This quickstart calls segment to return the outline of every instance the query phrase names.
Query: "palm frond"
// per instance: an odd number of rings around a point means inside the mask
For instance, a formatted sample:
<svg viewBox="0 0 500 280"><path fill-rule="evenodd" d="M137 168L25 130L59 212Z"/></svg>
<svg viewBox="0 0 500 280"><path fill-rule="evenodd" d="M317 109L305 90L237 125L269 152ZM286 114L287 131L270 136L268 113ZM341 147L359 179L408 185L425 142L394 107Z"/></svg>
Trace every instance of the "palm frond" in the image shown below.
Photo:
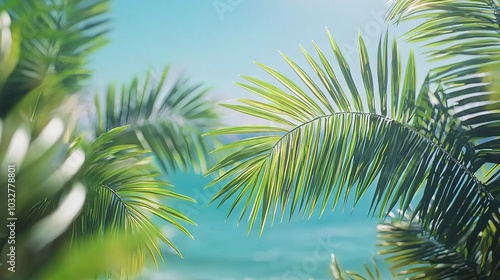
<svg viewBox="0 0 500 280"><path fill-rule="evenodd" d="M149 71L141 84L136 77L129 85L117 90L115 86L111 85L103 98L97 94L95 99L97 116L94 122L95 134L99 135L116 127L130 125L128 132L122 135L122 143L131 144L136 144L147 150L151 150L165 170L178 168L185 170L192 167L199 171L206 171L206 167L209 163L207 155L217 144L217 139L200 136L205 132L214 128L220 123L220 118L215 109L215 103L207 97L208 90L200 84L192 84L182 78L170 78L169 67L166 67L159 77L155 77Z"/></svg>
<svg viewBox="0 0 500 280"><path fill-rule="evenodd" d="M481 276L477 274L479 265L464 258L463 254L459 253L455 250L451 250L437 241L421 227L418 217L414 219L408 214L398 218L392 213L392 221L388 223L382 223L377 226L378 232L378 245L381 249L378 254L388 257L385 259L391 266L391 271L400 278L411 279L477 279Z"/></svg>
<svg viewBox="0 0 500 280"><path fill-rule="evenodd" d="M461 149L451 149L454 122L445 120L425 131L423 124L434 120L423 115L435 110L429 96L430 87L428 78L418 90L416 80L414 58L410 55L404 76L400 73L401 61L396 42L392 48L392 53L388 54L387 39L381 38L377 62L379 95L375 94L367 51L360 38L361 75L364 81L366 97L362 97L355 83L349 67L331 36L329 36L332 48L348 90L342 87L332 67L321 50L316 48L322 67L304 50L307 59L324 88L320 88L307 73L286 57L287 61L311 94L283 75L267 66L259 65L281 84L285 90L260 80L244 77L254 85L241 85L267 100L266 102L243 99L241 104L226 106L240 112L278 123L279 126L253 131L264 135L237 141L221 148L231 153L209 171L227 170L208 186L220 183L225 185L213 200L220 199L220 204L231 201L230 215L237 206L241 206L240 220L248 213L249 230L259 218L261 233L268 219L273 221L278 215L282 220L287 212L289 217L298 213L311 216L317 207L322 214L327 208L335 209L339 202L345 205L352 196L356 204L371 185L375 188L371 211L378 209L381 217L396 206L406 211L419 192L420 196L415 212L422 220L422 227L446 247L461 252L468 261L479 261L486 270L486 263L499 264L500 258L496 258L497 244L490 240L500 240L498 229L499 203L469 168L470 164ZM235 127L214 133L244 134L249 132L249 127ZM460 140L463 146L468 142Z"/></svg>
<svg viewBox="0 0 500 280"><path fill-rule="evenodd" d="M33 206L33 201L39 201L41 197L49 197L60 190L64 185L72 179L82 166L85 156L83 152L76 143L68 140L66 136L68 124L59 117L53 117L37 132L31 124L15 117L10 117L4 120L0 120L0 162L3 166L14 165L18 176L16 183L24 187L17 189L18 201L18 210L26 211ZM6 178L6 170L0 171L2 178Z"/></svg>
<svg viewBox="0 0 500 280"><path fill-rule="evenodd" d="M443 65L435 70L435 78L445 81L452 81L456 79L461 79L467 76L482 73L481 68L497 62L490 58L500 55L500 13L500 6L496 0L481 0L445 2L437 0L402 0L394 2L388 13L387 18L396 22L414 20L423 20L423 22L404 35L410 42L427 42L426 47L430 48L428 53L431 61L453 58L462 58L461 61Z"/></svg>
<svg viewBox="0 0 500 280"><path fill-rule="evenodd" d="M353 75L335 41L329 34L332 49L348 89L344 89L331 64L319 47L315 45L320 63L303 49L303 53L323 87L317 84L302 68L285 56L286 60L318 101L313 100L300 86L268 66L258 64L282 85L288 92L267 82L244 76L253 85L239 84L269 101L263 102L245 99L241 100L244 105L223 105L241 112L272 121L280 125L262 130L257 127L237 127L213 132L216 134L244 134L252 131L266 135L242 140L229 144L218 151L233 151L210 170L213 171L231 168L209 185L213 185L232 178L215 198L222 198L221 204L236 195L232 210L239 203L244 204L240 220L251 207L250 228L255 221L262 203L261 228L265 223L269 211L274 218L279 203L283 212L290 203L290 216L297 210L311 213L319 201L321 212L324 211L334 188L339 188L332 198L337 205L346 184L352 186L356 181L361 180L356 195L358 199L379 174L381 165L373 163L373 158L380 156L388 149L395 158L399 155L394 145L395 135L400 134L411 142L422 141L417 134L403 127L413 118L417 106L414 57L410 54L405 75L401 74L401 58L395 41L392 47L392 53L388 51L387 35L380 40L377 64L378 95L375 89L366 47L360 36L360 59L362 75L366 88L366 100L364 101L354 81ZM427 94L428 85L426 80L420 94ZM312 164L317 160L322 164L312 170ZM396 171L394 166L384 168L386 174L389 170ZM360 178L363 172L370 172L364 179ZM380 125L391 130L384 133ZM394 164L401 162L400 158L394 160ZM351 194L348 190L344 201Z"/></svg>
<svg viewBox="0 0 500 280"><path fill-rule="evenodd" d="M14 0L2 1L2 8L12 16L12 30L20 30L20 54L19 61L13 73L6 82L5 86L9 90L4 92L6 102L0 103L0 111L3 116L28 92L42 83L47 75L57 75L61 80L61 85L72 93L81 88L83 82L90 76L90 72L86 69L89 55L106 43L104 36L107 32L106 26L108 21L107 13L109 8L109 0L93 0L89 1L79 0L51 1L24 0L20 1Z"/></svg>
<svg viewBox="0 0 500 280"><path fill-rule="evenodd" d="M425 47L428 48L429 61L442 61L442 65L434 69L431 79L442 84L448 100L448 107L454 111L454 116L460 119L462 128L469 140L475 147L475 156L473 169L477 170L486 164L498 163L499 153L496 147L498 141L495 137L500 126L500 93L497 88L491 87L492 68L497 67L500 53L500 6L498 1L490 0L458 1L420 0L403 0L394 2L388 14L388 20L400 21L421 20L420 24L403 36L412 42L426 42Z"/></svg>
<svg viewBox="0 0 500 280"><path fill-rule="evenodd" d="M17 249L16 256L19 263L16 276L22 279L30 279L40 264L46 262L46 255L34 253L39 252L41 247L59 238L78 213L78 206L74 204L72 210L64 211L64 217L60 219L61 211L54 213L52 208L43 206L45 201L56 201L52 204L57 205L57 200L64 191L66 186L76 185L79 190L85 189L74 180L84 162L85 156L77 142L67 138L66 135L70 129L65 115L49 113L50 117L44 116L45 123L39 122L34 124L17 112L12 111L5 119L0 119L0 164L4 167L0 172L0 179L5 182L0 188L3 193L16 200L15 208L12 214L7 212L7 200L2 204L6 209L0 213L0 218L6 221L8 217L16 217L16 227ZM1 228L0 233L0 250L4 251L7 246L8 228ZM37 222L44 218L48 221L55 221L56 227L34 227ZM0 270L0 279L12 279L12 273L4 268ZM5 265L7 260L3 255L0 262ZM11 173L7 174L9 168Z"/></svg>
<svg viewBox="0 0 500 280"><path fill-rule="evenodd" d="M154 223L152 219L155 216L175 226L187 235L191 236L182 223L195 224L182 213L164 204L166 199L179 199L193 201L189 198L172 191L169 184L156 178L161 174L156 169L152 158L148 156L148 152L141 149L133 144L118 144L114 141L127 131L127 127L118 127L102 134L87 147L86 161L79 176L88 187L88 199L80 217L74 224L72 232L72 238L77 238L83 236L99 235L104 231L117 235L126 234L132 236L140 231L145 237L145 242L122 268L121 273L135 273L141 269L147 254L157 263L157 257L162 257L159 245L163 242L180 254L169 238L162 232L158 224Z"/></svg>

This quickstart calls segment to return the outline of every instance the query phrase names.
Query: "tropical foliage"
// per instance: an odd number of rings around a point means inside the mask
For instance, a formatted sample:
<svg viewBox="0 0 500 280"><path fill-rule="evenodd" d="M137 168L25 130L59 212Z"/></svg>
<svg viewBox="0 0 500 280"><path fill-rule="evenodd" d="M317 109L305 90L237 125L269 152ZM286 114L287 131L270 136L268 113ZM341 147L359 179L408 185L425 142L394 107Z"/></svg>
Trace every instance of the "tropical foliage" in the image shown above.
<svg viewBox="0 0 500 280"><path fill-rule="evenodd" d="M171 224L191 237L184 225L195 223L179 211L168 206L171 199L193 200L174 191L165 178L169 170L188 170L193 162L198 170L203 171L209 163L206 152L215 148L217 142L201 137L202 133L218 125L218 115L214 110L214 102L207 97L207 90L200 84L192 84L184 78L175 77L166 68L157 79L148 72L142 84L137 77L130 85L117 92L112 84L105 94L95 93L95 104L86 104L84 96L75 93L82 90L91 74L86 65L89 55L103 45L108 23L109 1L44 1L25 0L2 2L0 58L0 161L3 166L16 165L17 205L16 212L17 264L16 273L7 272L6 254L2 253L1 279L87 279L103 275L109 278L127 279L140 270L149 258L156 264L162 257L160 245L165 243L180 255L179 251L161 229L158 220ZM0 247L3 253L7 250L8 228L0 230ZM94 133L90 136L84 134L80 127L91 127ZM1 178L7 178L6 169L2 167ZM3 183L2 190L7 194L7 186ZM1 218L6 221L6 213L2 211Z"/></svg>
<svg viewBox="0 0 500 280"><path fill-rule="evenodd" d="M370 211L384 219L390 219L379 226L381 252L397 276L413 279L498 279L500 274L500 202L498 194L500 181L500 133L500 94L494 80L493 67L497 67L500 50L500 7L498 2L486 0L464 1L440 1L403 0L392 3L388 16L388 21L418 20L419 24L404 36L410 42L424 42L430 60L439 62L441 66L434 68L422 82L418 84L414 53L410 52L403 61L396 38L390 47L387 33L381 37L375 60L371 58L361 36L359 40L360 83L356 78L335 40L328 32L331 56L314 43L315 54L301 48L310 70L305 69L286 56L282 55L297 77L289 78L267 65L257 64L274 79L274 83L246 76L239 85L258 96L254 99L240 99L237 104L224 104L230 109L275 123L271 125L238 126L214 131L210 135L239 134L255 135L223 146L216 151L229 153L208 171L222 173L209 186L225 183L213 200L231 204L229 215L239 208L239 218L248 217L249 230L258 222L261 233L267 223L297 214L310 216L316 211L323 212L351 199L356 203L372 188L374 192ZM341 273L335 260L332 269L337 279L365 279L355 273ZM376 279L376 271L367 268L368 279ZM391 218L386 214L397 209L402 214Z"/></svg>
<svg viewBox="0 0 500 280"><path fill-rule="evenodd" d="M111 84L106 92L93 94L94 102L81 106L85 98L75 93L85 88L91 74L86 65L90 55L105 44L109 21L109 0L0 0L0 179L8 178L6 165L16 166L16 202L17 274L6 273L8 230L0 229L0 279L87 279L101 276L125 279L139 271L149 258L156 264L162 257L160 245L165 243L175 252L180 253L154 220L170 223L189 236L185 225L195 223L182 213L168 206L171 199L194 201L177 193L165 179L172 171L194 169L218 174L210 185L225 184L213 200L231 205L229 215L239 210L239 220L248 217L250 230L257 222L261 233L269 222L297 215L312 216L316 211L321 214L353 199L355 204L372 188L371 213L384 219L378 228L380 251L391 267L393 275L413 279L500 279L500 273L500 63L500 6L497 0L445 1L441 0L400 0L392 2L387 17L389 22L413 21L418 24L402 37L427 51L429 61L439 64L419 83L414 52L402 53L396 39L390 41L388 33L381 36L375 56L369 53L363 39L359 38L359 74L353 71L332 35L328 31L329 52L313 43L314 52L301 48L308 65L302 66L283 54L285 60L297 77L287 77L269 66L258 64L275 82L245 76L240 86L255 94L256 99L242 99L225 107L275 124L240 126L214 130L219 124L218 115L203 86L172 75L168 67L157 78L149 71L142 81L137 78L121 88ZM342 270L336 258L332 257L332 274L336 279L380 279L378 264L364 267L367 276ZM214 138L199 136L208 131L210 136L234 134L251 136L219 147ZM221 159L213 165L206 153L213 149ZM81 127L91 128L91 135L85 135ZM6 220L8 213L1 211L0 219ZM3 183L0 191L8 193Z"/></svg>

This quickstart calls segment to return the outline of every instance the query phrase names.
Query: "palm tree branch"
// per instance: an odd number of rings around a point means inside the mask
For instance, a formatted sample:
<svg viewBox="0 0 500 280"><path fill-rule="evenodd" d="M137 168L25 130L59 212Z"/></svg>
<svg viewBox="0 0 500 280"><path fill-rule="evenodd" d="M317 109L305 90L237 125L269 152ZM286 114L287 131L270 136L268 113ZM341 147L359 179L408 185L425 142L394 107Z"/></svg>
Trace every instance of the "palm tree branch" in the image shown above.
<svg viewBox="0 0 500 280"><path fill-rule="evenodd" d="M451 249L467 247L467 259L476 256L487 256L496 250L496 244L485 242L493 233L493 239L498 237L499 231L490 230L487 237L484 233L489 226L487 221L498 218L498 204L490 190L475 175L477 165L473 164L475 152L465 134L468 130L461 127L453 112L446 109L446 100L432 95L429 76L424 82L417 96L414 55L410 54L405 72L401 74L401 59L397 44L393 42L392 53L388 52L387 35L380 39L377 61L379 98L375 99L375 91L366 47L360 37L360 63L366 98L362 98L359 90L354 83L352 73L333 38L328 34L331 47L349 92L345 90L323 52L315 45L322 66L303 50L306 59L329 96L322 94L318 83L287 56L285 60L312 94L309 94L293 81L268 66L257 64L280 84L282 88L254 78L242 77L252 84L244 87L267 100L267 102L253 102L245 99L241 104L224 105L234 110L278 124L274 127L261 130L266 136L244 139L219 149L230 153L211 168L208 172L223 171L210 185L225 183L214 199L224 203L230 203L229 215L240 205L239 221L247 214L249 231L260 218L260 234L268 221L273 222L280 211L282 220L287 211L290 218L296 213L311 216L317 206L322 214L330 203L333 210L342 200L345 206L353 196L355 205L371 186L375 186L375 194L372 200L371 212L380 211L378 215L383 216L399 204L401 209L408 209L413 200L420 198L416 213L421 217L423 227L435 238ZM250 132L250 127L235 127L213 132L217 134L244 134ZM261 127L253 127L258 136ZM477 243L482 244L480 248L472 245ZM328 98L332 105L325 105ZM345 112L334 112L337 108ZM437 93L443 92L438 86ZM469 117L472 113L463 115Z"/></svg>
<svg viewBox="0 0 500 280"><path fill-rule="evenodd" d="M399 276L411 279L419 279L426 278L439 279L458 278L477 279L481 270L479 264L466 258L462 252L447 248L446 246L433 239L431 235L422 228L418 221L418 216L415 220L411 221L411 217L404 219L393 217L393 221L389 223L385 223L377 225L378 237L378 245L381 249L378 253L383 256L387 256L386 260L391 266L391 271Z"/></svg>
<svg viewBox="0 0 500 280"><path fill-rule="evenodd" d="M388 20L400 21L423 20L417 27L413 28L403 36L412 42L426 42L427 53L431 61L443 61L442 65L433 69L431 79L436 82L441 83L448 98L447 106L462 123L460 126L468 140L474 146L481 146L475 149L474 169L480 169L482 166L497 162L498 152L491 141L491 137L497 137L493 132L496 127L500 126L500 122L496 115L500 110L499 94L497 88L491 87L494 70L498 65L497 59L500 55L500 35L499 6L498 2L491 0L457 1L453 3L444 1L432 0L402 0L394 2L387 15Z"/></svg>
<svg viewBox="0 0 500 280"><path fill-rule="evenodd" d="M185 227L184 223L195 224L192 220L173 208L164 205L163 199L179 199L187 201L194 201L192 199L168 189L169 184L157 178L160 174L148 151L143 150L135 144L121 144L116 142L121 136L128 131L126 126L116 128L102 134L88 145L85 163L79 176L88 187L88 199L79 218L73 225L72 236L75 241L78 237L107 232L119 236L123 234L134 235L142 232L144 241L131 258L142 261L145 257L144 252L149 252L153 261L157 264L157 257L162 258L159 242L163 242L180 255L179 251L167 236L160 230L159 226L152 222L152 217L155 216L171 224L188 236L193 237ZM134 273L133 267L143 267L139 264L130 267L129 273Z"/></svg>
<svg viewBox="0 0 500 280"><path fill-rule="evenodd" d="M47 76L57 76L60 80L60 84L69 92L74 92L80 89L83 83L90 75L86 65L86 60L90 54L104 45L106 41L104 37L108 32L106 26L109 21L107 14L109 10L109 0L101 0L84 1L80 0L54 1L44 1L24 0L20 1L6 0L3 7L12 17L12 30L20 30L20 56L15 70L5 82L5 87L9 89L5 93L7 102L2 102L0 106L2 114L7 112L29 92L41 84Z"/></svg>
<svg viewBox="0 0 500 280"><path fill-rule="evenodd" d="M162 165L164 171L177 169L186 170L192 167L197 171L205 171L210 159L207 155L219 142L213 137L204 138L200 136L209 129L215 127L219 121L219 115L214 111L215 103L207 97L208 89L202 88L201 84L190 84L186 79L178 78L170 78L170 70L168 66L161 72L159 77L155 77L154 73L148 72L142 85L136 77L130 85L124 85L118 92L114 84L110 85L104 97L96 95L95 100L97 116L94 120L94 126L96 135L120 126L129 125L128 133L124 136L125 142L136 144L151 151Z"/></svg>

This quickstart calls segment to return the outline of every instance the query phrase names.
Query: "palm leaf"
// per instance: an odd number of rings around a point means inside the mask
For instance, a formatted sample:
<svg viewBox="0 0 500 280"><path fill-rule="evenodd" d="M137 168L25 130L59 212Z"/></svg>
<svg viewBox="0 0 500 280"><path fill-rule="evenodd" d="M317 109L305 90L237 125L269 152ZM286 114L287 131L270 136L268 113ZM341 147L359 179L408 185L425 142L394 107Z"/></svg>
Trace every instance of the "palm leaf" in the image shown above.
<svg viewBox="0 0 500 280"><path fill-rule="evenodd" d="M1 211L0 218L4 219L16 217L16 227L17 249L16 254L18 265L15 276L24 279L30 279L39 266L47 262L46 251L40 249L60 238L78 213L79 209L76 204L63 211L53 212L57 207L58 198L65 194L73 192L66 192L66 186L75 186L77 191L70 198L78 197L82 202L81 192L85 188L75 181L75 177L84 163L85 155L79 147L78 142L66 137L71 129L67 122L70 118L66 115L49 113L50 117L43 114L44 123L40 120L35 124L14 109L5 119L0 119L0 164L5 167L0 171L0 179L5 182L0 188L3 193L10 193L9 198L16 198L16 204L12 215L6 211ZM0 229L0 250L4 251L8 246L8 228ZM0 272L1 279L11 279L13 272L7 271L5 264ZM8 168L14 171L14 177L7 175ZM6 264L7 259L2 255L1 263ZM3 205L7 208L7 200Z"/></svg>
<svg viewBox="0 0 500 280"><path fill-rule="evenodd" d="M425 47L429 47L429 58L433 61L452 58L459 58L463 61L443 65L435 70L435 77L445 81L464 78L468 75L482 73L481 68L496 62L490 58L500 55L500 38L500 16L498 12L500 7L496 1L490 0L456 1L452 2L433 0L402 0L394 2L387 15L388 19L396 22L412 20L425 20L416 27L410 30L405 36L411 42L428 42Z"/></svg>
<svg viewBox="0 0 500 280"><path fill-rule="evenodd" d="M370 186L375 188L375 194L372 203L373 212L378 208L380 217L398 205L405 212L412 201L421 195L415 212L421 219L423 228L447 248L458 252L471 262L475 262L486 272L500 261L496 256L498 244L490 240L500 240L497 222L499 215L499 203L470 169L470 156L461 148L469 143L460 139L454 142L452 135L456 122L445 120L430 128L423 125L434 120L428 112L443 110L430 102L428 78L419 90L416 86L414 57L410 54L404 75L400 74L401 60L396 43L392 45L392 53L388 53L387 39L382 38L379 45L377 65L378 95L375 90L366 49L360 38L361 75L365 83L365 99L354 81L351 71L333 38L329 36L332 49L348 89L345 89L323 52L316 46L320 64L306 53L306 57L323 89L298 66L286 57L287 62L312 94L308 93L293 81L268 66L259 65L280 83L283 88L252 78L244 77L253 84L242 86L264 98L265 102L242 99L240 104L226 106L240 112L275 122L279 125L263 130L264 136L243 139L218 150L231 152L209 171L225 170L224 174L213 181L209 186L220 183L225 185L215 197L221 204L231 201L230 214L241 205L240 220L247 214L250 229L259 218L261 233L268 220L274 221L276 217L292 216L297 213L311 216L317 207L321 213L327 209L335 209L339 202L346 203L351 197L356 204ZM248 126L225 129L222 133L241 134L249 132ZM461 143L460 149L450 148L451 143ZM330 100L330 106L326 106L325 100Z"/></svg>
<svg viewBox="0 0 500 280"><path fill-rule="evenodd" d="M84 81L90 77L90 73L86 67L89 55L105 43L104 36L107 32L106 27L108 20L107 14L110 0L93 0L89 1L79 0L51 1L21 0L5 0L0 2L2 9L7 10L12 17L12 30L21 30L19 61L13 73L6 82L5 86L9 90L4 92L4 102L0 103L0 111L3 116L28 92L42 83L47 75L57 75L61 80L61 85L72 93L80 89Z"/></svg>
<svg viewBox="0 0 500 280"><path fill-rule="evenodd" d="M401 61L396 42L392 45L392 54L388 54L387 35L380 40L377 63L378 69L378 96L372 82L366 82L366 101L363 101L361 95L354 82L352 73L335 41L329 34L332 50L338 62L343 76L353 97L349 99L343 86L322 50L315 44L315 49L321 62L316 61L303 49L304 54L324 89L318 84L303 69L286 57L287 62L320 101L317 106L313 99L294 82L271 68L260 64L262 68L281 83L289 92L266 82L245 76L243 77L254 85L240 84L245 88L265 98L268 102L248 103L253 100L242 99L243 105L223 105L235 110L275 122L280 125L262 130L257 127L252 127L256 133L263 132L270 136L244 139L224 147L217 151L234 151L213 167L211 171L231 168L209 185L213 185L235 176L217 196L223 198L222 202L237 194L233 207L240 202L244 203L240 219L251 206L250 227L256 219L260 202L265 206L263 213L274 212L278 209L270 209L270 200L279 198L283 211L290 203L290 215L297 210L312 212L321 195L327 195L321 202L321 213L325 210L333 183L332 178L340 178L339 187L334 199L336 205L341 196L344 184L352 184L357 180L348 166L355 165L352 161L363 160L367 161L360 169L366 171L373 170L373 176L368 176L364 186L360 185L356 197L361 196L367 186L377 177L380 167L369 162L370 156L363 156L360 151L357 158L352 155L357 150L372 151L373 156L384 151L389 146L381 139L380 143L370 143L367 138L386 137L376 129L379 124L391 127L392 133L399 133L399 127L392 124L392 120L399 121L403 128L415 113L416 93L414 57L410 54L406 75L400 75ZM372 80L367 51L360 36L360 59L364 81ZM245 127L236 127L214 132L214 134L243 134L252 131ZM316 176L322 174L320 183L314 181L310 164L311 160L318 160L325 169L315 168ZM267 179L273 186L273 193L264 193ZM305 147L317 149L316 154L321 155L321 159L315 159L313 150L305 151ZM262 106L263 104L281 109L273 112ZM282 193L277 192L275 185L284 185ZM316 186L314 190L307 190L306 186L310 186L313 181ZM426 80L422 89L427 94L428 88ZM284 159L288 157L287 161L277 164L278 158ZM358 137L365 139L360 143L354 142ZM417 135L410 131L407 135L411 138ZM327 167L331 165L339 167L335 170ZM320 189L327 183L330 189ZM262 228L267 217L263 215ZM250 167L253 172L244 172ZM265 182L259 187L256 182ZM241 201L248 195L246 202ZM333 131L345 131L340 134ZM418 137L411 140L418 142ZM363 106L368 103L376 105ZM368 113L363 112L366 107ZM331 173L338 173L336 177ZM256 199L252 205L252 198ZM331 103L327 106L326 100Z"/></svg>
<svg viewBox="0 0 500 280"><path fill-rule="evenodd" d="M448 101L448 107L454 111L454 116L461 120L462 129L469 140L475 147L475 156L473 170L478 170L484 165L498 162L499 154L495 132L500 125L500 104L499 100L500 92L495 88L490 87L492 68L498 65L498 58L500 54L500 8L498 1L488 0L460 1L416 0L403 0L393 2L387 17L395 22L415 20L420 20L420 24L406 33L404 37L413 42L426 42L425 46L428 50L429 60L442 62L441 66L435 68L431 78L443 85Z"/></svg>
<svg viewBox="0 0 500 280"><path fill-rule="evenodd" d="M165 170L179 168L184 171L190 168L200 171L206 171L206 167L209 163L207 158L208 152L214 148L217 143L215 138L202 138L202 134L218 125L220 121L219 116L215 109L215 103L207 97L208 89L203 88L201 84L191 84L184 78L170 78L169 66L157 78L149 71L141 85L136 77L129 86L124 86L117 92L115 86L111 85L103 98L97 94L95 99L97 114L94 122L95 134L99 135L116 127L130 125L129 130L121 136L123 143L136 144L147 150L151 150Z"/></svg>
<svg viewBox="0 0 500 280"><path fill-rule="evenodd" d="M477 279L480 277L477 272L477 263L465 259L463 255L446 247L438 242L421 227L418 217L412 220L412 215L405 215L399 218L392 214L393 221L377 225L379 243L378 244L381 248L379 254L387 257L386 261L391 265L391 270L401 278L410 279ZM489 279L494 279L499 276L493 276Z"/></svg>
<svg viewBox="0 0 500 280"><path fill-rule="evenodd" d="M117 144L116 140L127 131L127 127L118 127L102 134L87 147L86 161L79 176L88 187L88 199L80 217L74 224L72 231L72 238L78 240L79 237L98 235L105 231L118 237L123 234L132 236L139 232L144 235L144 244L132 255L127 263L123 264L121 273L137 273L142 267L147 254L157 263L157 257L162 257L159 245L163 242L180 254L169 238L162 232L159 226L151 218L155 216L175 226L187 235L191 236L182 223L195 223L181 213L165 204L165 199L179 199L193 201L189 198L171 191L169 183L156 179L160 174L156 169L152 158L148 156L148 152L141 149L133 144Z"/></svg>

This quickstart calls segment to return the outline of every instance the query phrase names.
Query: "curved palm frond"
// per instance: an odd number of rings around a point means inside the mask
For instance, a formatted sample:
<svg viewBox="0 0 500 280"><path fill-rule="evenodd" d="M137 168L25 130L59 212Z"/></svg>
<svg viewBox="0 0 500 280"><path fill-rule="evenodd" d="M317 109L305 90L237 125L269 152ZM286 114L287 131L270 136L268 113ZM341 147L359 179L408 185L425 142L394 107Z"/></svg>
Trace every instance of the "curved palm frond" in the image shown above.
<svg viewBox="0 0 500 280"><path fill-rule="evenodd" d="M165 205L165 199L180 199L194 201L187 197L176 193L170 189L168 183L156 179L160 174L156 169L152 158L148 156L148 152L133 144L119 144L115 142L127 131L127 126L115 128L102 134L87 147L87 159L79 176L84 184L88 185L88 199L79 218L74 224L72 231L72 238L85 237L94 234L100 235L105 232L119 236L123 234L133 236L142 233L145 241L130 259L128 263L124 264L118 274L135 273L142 268L146 253L150 255L155 263L157 263L157 256L161 258L159 242L164 242L180 255L180 253L170 240L152 220L153 215L172 224L187 235L191 236L182 223L195 224L183 214L172 208Z"/></svg>
<svg viewBox="0 0 500 280"><path fill-rule="evenodd" d="M358 166L365 171L374 173L366 177L364 184L358 184L357 198L361 195L366 187L377 177L381 165L372 163L368 156L361 156L361 150L371 151L373 156L391 146L383 141L396 142L393 136L376 127L385 126L393 133L410 134L416 137L412 140L419 142L418 134L403 129L416 112L417 92L414 59L411 54L407 64L406 75L401 75L401 58L395 41L390 55L388 52L387 36L380 39L377 64L378 95L376 92L367 51L363 41L360 36L360 60L367 101L363 101L350 69L333 38L328 33L333 51L338 62L348 89L344 89L331 64L319 47L315 45L320 61L319 63L303 49L306 58L324 89L319 86L302 68L285 56L287 62L305 84L316 100L292 81L268 66L259 64L262 68L282 84L289 92L267 82L244 76L253 85L239 84L269 101L263 102L245 99L241 100L244 105L223 105L237 111L275 122L278 126L256 126L227 128L216 131L211 134L230 134L263 133L265 135L241 140L227 145L218 150L232 152L209 171L214 171L229 168L224 174L212 182L210 186L233 177L219 193L216 198L223 198L222 203L231 197L237 195L233 208L240 203L244 203L241 219L251 205L250 228L255 221L262 202L264 207L263 213L272 212L273 218L277 209L269 209L270 200L279 198L283 211L287 204L291 204L290 215L299 209L312 211L320 196L327 196L321 202L321 212L325 211L334 178L342 178L334 201L338 202L345 183L353 184L357 179L349 166ZM320 160L312 155L321 155L321 168L311 169L307 162ZM311 172L322 174L320 183L313 183ZM377 136L386 137L377 144L368 140ZM429 91L427 80L422 87L420 95ZM366 164L355 164L351 161L367 160ZM265 213L260 223L263 228L267 217ZM280 163L275 162L278 158L285 159L287 155L287 160ZM269 188L275 195L262 191ZM276 178L271 178L269 173L275 173ZM329 183L328 190L322 187ZM285 193L276 193L281 188ZM354 158L355 152L360 154ZM330 164L337 168L329 168ZM395 164L402 160L396 159Z"/></svg>
<svg viewBox="0 0 500 280"><path fill-rule="evenodd" d="M282 219L287 211L291 216L297 213L312 215L317 206L322 214L328 207L334 209L340 201L345 204L351 196L356 203L372 185L376 188L371 210L379 209L380 217L397 206L405 211L420 191L421 195L414 214L421 218L422 226L433 237L449 249L457 251L488 274L488 266L500 263L496 252L500 252L497 242L490 240L500 240L498 220L500 216L500 204L469 168L471 164L461 149L451 149L453 130L454 121L447 121L430 128L423 125L436 120L424 115L435 109L429 101L429 79L417 90L414 59L410 54L405 76L400 74L400 55L395 42L390 55L387 51L387 40L380 39L377 64L378 95L376 93L368 55L360 37L360 53L361 71L366 97L362 97L351 72L336 43L329 34L332 48L348 89L344 89L323 52L316 46L321 65L303 50L305 56L323 88L298 65L285 56L287 62L306 86L307 91L270 67L258 64L287 90L257 79L244 77L254 85L241 85L264 98L267 102L243 99L243 105L224 105L237 111L278 123L276 127L236 127L216 131L212 134L227 134L264 133L260 136L240 140L225 146L218 151L231 151L229 155L216 164L210 171L227 170L208 186L224 182L224 186L213 200L220 199L220 204L232 201L229 215L238 206L242 206L240 220L248 213L249 230L260 216L261 233L267 221L280 215ZM467 141L461 141L462 145L467 145Z"/></svg>
<svg viewBox="0 0 500 280"><path fill-rule="evenodd" d="M159 77L154 77L149 71L141 85L136 77L129 86L123 86L121 90L117 91L114 85L110 86L104 98L96 95L95 101L97 112L97 116L94 123L95 134L99 135L113 128L125 125L130 125L129 130L122 135L122 143L131 144L136 144L143 148L151 151L162 165L164 170L180 168L182 170L193 168L198 171L205 171L208 164L207 154L217 145L217 140L213 138L204 138L200 136L205 132L215 128L220 122L220 118L215 109L215 103L207 97L208 89L203 88L201 84L190 84L186 79L180 78L169 79L169 67L166 67Z"/></svg>
<svg viewBox="0 0 500 280"><path fill-rule="evenodd" d="M472 170L478 170L483 165L499 163L498 136L496 132L500 126L500 90L491 87L492 67L498 66L498 58L500 54L500 6L497 0L456 1L420 0L400 0L393 3L388 14L388 19L396 21L423 20L421 24L409 31L405 36L410 42L426 42L430 61L439 61L444 60L442 66L433 69L432 79L443 84L449 102L448 107L454 111L454 116L460 119L465 134L474 145L476 158Z"/></svg>
<svg viewBox="0 0 500 280"><path fill-rule="evenodd" d="M106 27L109 20L106 15L109 9L109 0L93 0L89 1L79 0L51 1L23 0L1 0L2 9L7 11L12 17L12 29L20 31L20 54L19 61L13 73L5 83L5 87L9 90L4 92L6 102L0 103L1 117L5 116L12 106L23 98L25 94L42 83L46 76L56 75L60 78L62 86L72 93L77 91L91 74L86 68L89 55L106 43L104 36L107 32Z"/></svg>
<svg viewBox="0 0 500 280"><path fill-rule="evenodd" d="M378 246L382 248L378 253L384 256L388 256L386 260L391 266L392 272L401 277L409 279L478 279L477 267L477 263L471 261L464 258L464 256L456 251L448 249L437 241L422 228L418 217L412 219L412 215L404 215L404 218L398 218L391 212L393 221L377 225L378 235ZM495 279L498 277L493 275L490 279Z"/></svg>

